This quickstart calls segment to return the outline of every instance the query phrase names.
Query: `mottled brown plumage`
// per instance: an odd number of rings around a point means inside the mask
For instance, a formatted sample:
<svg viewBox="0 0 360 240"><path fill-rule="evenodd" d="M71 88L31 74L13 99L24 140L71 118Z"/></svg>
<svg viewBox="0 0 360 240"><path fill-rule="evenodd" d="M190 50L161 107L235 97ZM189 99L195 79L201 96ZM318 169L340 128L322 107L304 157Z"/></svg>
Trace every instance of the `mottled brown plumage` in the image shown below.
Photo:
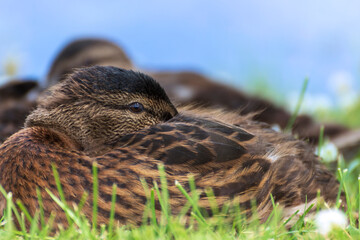
<svg viewBox="0 0 360 240"><path fill-rule="evenodd" d="M51 168L52 162L57 166L66 199L71 203L78 203L84 191L92 193L92 165L96 160L99 173L99 223L107 223L110 212L112 185L117 185L115 218L121 223L140 223L146 202L146 196L139 178L144 178L151 187L154 181L158 181L157 164L164 164L167 174L172 212L177 214L187 201L174 184L177 180L187 188L188 175L193 174L198 189L213 188L218 204L222 205L227 201L236 198L245 212L250 210L252 200L256 201L261 219L265 220L272 208L270 193L274 196L275 201L285 208L285 214L289 215L297 210L304 211L304 202L313 203L319 189L323 198L329 203L334 203L338 190L338 183L333 175L319 162L312 149L307 144L292 137L273 131L266 124L252 121L245 117L217 110L182 110L178 114L162 89L150 78L144 75L111 67L93 67L80 70L53 88L43 99L37 109L27 119L26 128L11 136L0 148L0 182L7 191L11 191L15 199L20 199L33 215L38 206L36 187L41 188L45 214L49 217L50 211L56 211L57 223L66 223L65 215L44 190L48 188L53 192L57 192ZM92 213L92 200L88 199L82 211L89 217ZM205 194L201 194L199 202L202 208L209 210L209 203ZM140 112L133 102L141 103L145 108ZM3 197L0 201L0 209L4 209L5 203Z"/></svg>

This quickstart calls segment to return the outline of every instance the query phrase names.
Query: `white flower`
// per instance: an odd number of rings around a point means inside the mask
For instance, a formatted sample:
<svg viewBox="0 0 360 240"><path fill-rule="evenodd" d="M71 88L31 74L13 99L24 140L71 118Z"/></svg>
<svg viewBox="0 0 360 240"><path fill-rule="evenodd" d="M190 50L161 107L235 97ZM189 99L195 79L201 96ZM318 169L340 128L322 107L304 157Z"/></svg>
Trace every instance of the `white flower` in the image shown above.
<svg viewBox="0 0 360 240"><path fill-rule="evenodd" d="M345 94L339 98L339 106L342 108L351 108L358 100L359 99L358 94L355 90L352 90Z"/></svg>
<svg viewBox="0 0 360 240"><path fill-rule="evenodd" d="M356 89L354 77L352 76L350 72L344 71L340 71L333 73L328 80L331 90L336 94L337 98L336 100L341 108L349 108L349 107L353 106L354 102L356 102L358 98L358 93Z"/></svg>
<svg viewBox="0 0 360 240"><path fill-rule="evenodd" d="M277 124L273 124L271 127L274 131L278 132L282 132L282 131L279 125Z"/></svg>
<svg viewBox="0 0 360 240"><path fill-rule="evenodd" d="M347 71L338 71L336 72L335 72L330 76L328 81L330 87L333 92L339 95L343 95L348 93L349 91L353 90L354 80L354 79L351 73Z"/></svg>
<svg viewBox="0 0 360 240"><path fill-rule="evenodd" d="M177 85L174 92L177 98L183 100L187 100L191 99L194 95L194 90L186 86L183 86Z"/></svg>
<svg viewBox="0 0 360 240"><path fill-rule="evenodd" d="M331 162L336 160L338 156L338 152L339 153L337 148L333 143L329 142L325 142L321 148L320 151L319 155L325 163L326 162ZM318 148L316 148L316 155L318 152Z"/></svg>
<svg viewBox="0 0 360 240"><path fill-rule="evenodd" d="M348 221L346 216L342 211L335 209L329 209L325 210L322 210L317 213L315 220L316 225L319 233L325 236L326 235L331 231L333 227L345 228L348 224Z"/></svg>

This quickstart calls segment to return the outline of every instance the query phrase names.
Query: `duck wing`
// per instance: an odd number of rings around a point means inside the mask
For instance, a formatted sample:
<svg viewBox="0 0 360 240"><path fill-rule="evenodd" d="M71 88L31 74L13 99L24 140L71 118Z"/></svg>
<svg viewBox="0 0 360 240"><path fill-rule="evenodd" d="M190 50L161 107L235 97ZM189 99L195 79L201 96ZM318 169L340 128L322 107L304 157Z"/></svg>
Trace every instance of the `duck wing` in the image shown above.
<svg viewBox="0 0 360 240"><path fill-rule="evenodd" d="M231 126L227 124L204 118L196 118L180 114L169 121L140 131L136 133L124 136L117 143L118 146L131 149L152 158L163 161L167 165L177 164L200 165L211 163L220 163L234 160L238 160L248 152L245 145L255 137L252 134L239 127Z"/></svg>

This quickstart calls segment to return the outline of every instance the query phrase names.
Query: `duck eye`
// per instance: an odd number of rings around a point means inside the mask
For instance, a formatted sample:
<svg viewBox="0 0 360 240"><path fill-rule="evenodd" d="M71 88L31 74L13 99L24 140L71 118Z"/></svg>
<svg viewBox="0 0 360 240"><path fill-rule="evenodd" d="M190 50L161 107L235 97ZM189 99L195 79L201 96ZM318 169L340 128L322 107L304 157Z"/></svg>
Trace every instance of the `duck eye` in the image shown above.
<svg viewBox="0 0 360 240"><path fill-rule="evenodd" d="M132 103L129 106L129 110L134 113L139 113L143 111L144 110L144 106L140 103L136 102Z"/></svg>

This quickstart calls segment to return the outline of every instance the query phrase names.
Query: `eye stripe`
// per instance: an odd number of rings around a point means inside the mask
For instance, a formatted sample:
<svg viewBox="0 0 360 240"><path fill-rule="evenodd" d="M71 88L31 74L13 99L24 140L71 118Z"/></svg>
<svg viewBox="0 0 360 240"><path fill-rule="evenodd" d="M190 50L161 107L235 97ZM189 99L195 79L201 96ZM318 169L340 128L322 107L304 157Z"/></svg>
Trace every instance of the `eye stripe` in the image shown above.
<svg viewBox="0 0 360 240"><path fill-rule="evenodd" d="M108 104L104 104L103 106L114 109L124 110L128 109L128 105L122 105Z"/></svg>
<svg viewBox="0 0 360 240"><path fill-rule="evenodd" d="M147 109L146 107L143 107L143 111L144 111L154 116L157 116L166 121L172 118L174 116L169 112L157 113L151 109ZM104 104L103 106L114 109L123 110L129 110L129 105L122 105L108 104Z"/></svg>
<svg viewBox="0 0 360 240"><path fill-rule="evenodd" d="M103 106L114 109L123 110L129 110L129 105L122 105L108 104L104 104ZM155 115L155 112L152 110L148 109L144 107L143 106L143 110L151 114Z"/></svg>

